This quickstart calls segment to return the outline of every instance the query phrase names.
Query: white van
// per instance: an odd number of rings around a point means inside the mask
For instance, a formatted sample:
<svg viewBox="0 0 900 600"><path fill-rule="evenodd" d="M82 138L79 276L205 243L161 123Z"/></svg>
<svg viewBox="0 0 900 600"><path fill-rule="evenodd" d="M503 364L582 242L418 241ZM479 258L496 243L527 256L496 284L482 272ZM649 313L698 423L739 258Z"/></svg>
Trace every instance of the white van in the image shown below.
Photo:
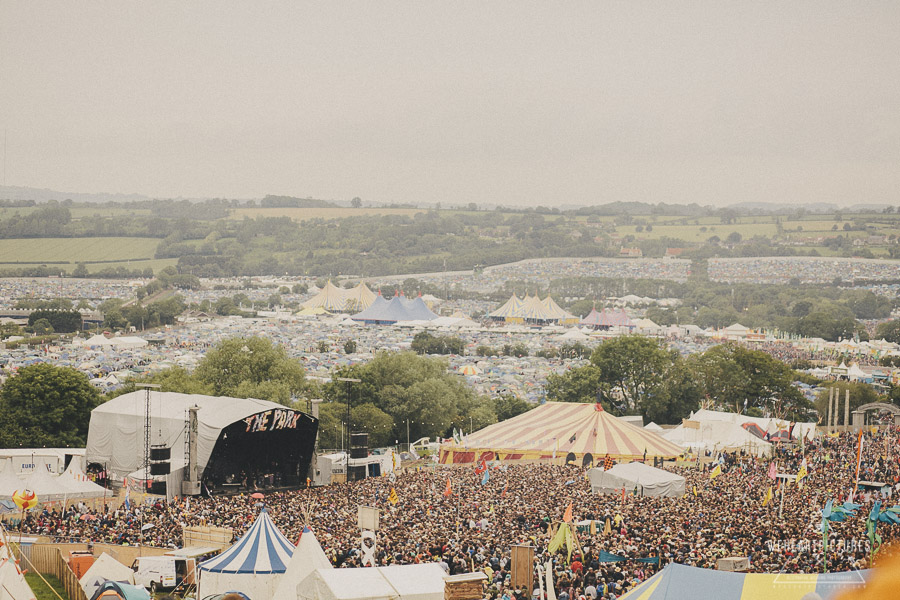
<svg viewBox="0 0 900 600"><path fill-rule="evenodd" d="M195 559L173 556L155 556L151 557L137 557L131 567L135 572L135 584L149 589L153 595L158 591L173 589L187 579L189 584L193 579L195 564Z"/></svg>

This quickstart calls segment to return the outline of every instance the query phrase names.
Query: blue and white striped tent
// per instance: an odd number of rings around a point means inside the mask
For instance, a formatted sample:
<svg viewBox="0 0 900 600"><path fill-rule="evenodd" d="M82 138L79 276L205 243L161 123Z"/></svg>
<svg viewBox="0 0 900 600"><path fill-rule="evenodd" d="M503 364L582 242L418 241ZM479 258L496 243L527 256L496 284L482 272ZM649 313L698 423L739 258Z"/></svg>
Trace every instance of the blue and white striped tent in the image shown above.
<svg viewBox="0 0 900 600"><path fill-rule="evenodd" d="M823 600L830 600L850 590L863 586L871 574L869 570L828 573L795 574L779 573L749 573L730 572L692 567L679 564L669 564L662 570L625 595L622 600L799 600L814 592Z"/></svg>
<svg viewBox="0 0 900 600"><path fill-rule="evenodd" d="M200 564L199 597L233 590L243 592L254 600L271 597L281 576L285 573L294 551L294 546L276 527L264 507L256 520L243 537L223 553Z"/></svg>

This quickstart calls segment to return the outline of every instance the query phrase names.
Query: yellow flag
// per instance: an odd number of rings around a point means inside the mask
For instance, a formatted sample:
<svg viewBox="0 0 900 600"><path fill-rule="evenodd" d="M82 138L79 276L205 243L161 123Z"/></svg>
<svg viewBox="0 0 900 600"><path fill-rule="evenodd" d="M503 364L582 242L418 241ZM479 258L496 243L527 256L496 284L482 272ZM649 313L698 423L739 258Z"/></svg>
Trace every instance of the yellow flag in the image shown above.
<svg viewBox="0 0 900 600"><path fill-rule="evenodd" d="M606 518L605 523L604 529L602 533L605 536L610 534L611 532L611 523L609 518Z"/></svg>
<svg viewBox="0 0 900 600"><path fill-rule="evenodd" d="M773 498L773 491L771 485L768 489L767 493L762 504L763 507L767 506L767 505Z"/></svg>
<svg viewBox="0 0 900 600"><path fill-rule="evenodd" d="M802 489L803 482L804 478L806 478L808 474L807 466L807 462L805 458L804 458L798 471L795 481L798 487Z"/></svg>
<svg viewBox="0 0 900 600"><path fill-rule="evenodd" d="M698 494L696 486L693 486L693 494L696 498L698 495Z"/></svg>
<svg viewBox="0 0 900 600"><path fill-rule="evenodd" d="M389 495L388 500L390 504L395 505L397 504L399 499L395 489L392 487Z"/></svg>
<svg viewBox="0 0 900 600"><path fill-rule="evenodd" d="M721 465L717 465L710 474L710 478L711 480L718 476L722 474Z"/></svg>

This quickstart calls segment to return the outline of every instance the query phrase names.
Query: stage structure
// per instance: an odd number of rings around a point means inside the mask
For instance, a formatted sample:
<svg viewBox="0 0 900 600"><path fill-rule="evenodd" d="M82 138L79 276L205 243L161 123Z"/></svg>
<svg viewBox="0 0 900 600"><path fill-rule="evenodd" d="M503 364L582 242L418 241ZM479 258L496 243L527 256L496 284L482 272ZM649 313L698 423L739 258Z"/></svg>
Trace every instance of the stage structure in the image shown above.
<svg viewBox="0 0 900 600"><path fill-rule="evenodd" d="M149 413L149 436L153 454L150 461L168 459L165 469L151 461L151 492L171 497L197 494L305 484L314 450L318 420L310 415L269 401L151 391L147 402L148 393L142 390L118 396L92 410L86 453L86 464L99 466L111 473L116 480L136 479L142 482L147 464L145 457L145 419Z"/></svg>

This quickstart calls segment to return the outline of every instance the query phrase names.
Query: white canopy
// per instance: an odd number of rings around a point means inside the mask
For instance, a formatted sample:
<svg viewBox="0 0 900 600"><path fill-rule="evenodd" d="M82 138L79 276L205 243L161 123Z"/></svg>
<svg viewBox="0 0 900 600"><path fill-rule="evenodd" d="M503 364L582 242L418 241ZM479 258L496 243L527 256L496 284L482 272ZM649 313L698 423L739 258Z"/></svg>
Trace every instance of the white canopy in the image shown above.
<svg viewBox="0 0 900 600"><path fill-rule="evenodd" d="M102 553L84 574L79 581L88 598L92 597L98 587L106 580L134 585L135 583L133 570L116 560L106 553Z"/></svg>
<svg viewBox="0 0 900 600"><path fill-rule="evenodd" d="M664 438L683 447L701 451L709 450L713 452L724 451L732 452L743 450L757 456L771 456L771 444L751 433L736 423L721 421L700 421L699 428L687 427L683 424L661 434Z"/></svg>
<svg viewBox="0 0 900 600"><path fill-rule="evenodd" d="M738 413L701 409L692 414L690 419L697 421L723 421L741 425L745 423L753 423L769 434L773 434L790 427L790 422L782 419L755 417ZM814 440L817 424L812 422L794 423L792 436L797 437L804 436L809 441Z"/></svg>
<svg viewBox="0 0 900 600"><path fill-rule="evenodd" d="M317 569L308 575L297 587L296 600L443 600L445 592L445 571L435 563L414 565L404 565L370 568L336 569Z"/></svg>
<svg viewBox="0 0 900 600"><path fill-rule="evenodd" d="M74 492L74 497L85 498L101 497L105 495L106 491L103 487L89 480L82 468L82 457L73 457L65 471L59 476L66 486L70 487Z"/></svg>
<svg viewBox="0 0 900 600"><path fill-rule="evenodd" d="M624 489L631 493L637 487L639 495L657 497L682 497L685 492L685 478L675 474L637 462L616 465L607 471L600 468L593 468L589 472L592 493L617 493Z"/></svg>
<svg viewBox="0 0 900 600"><path fill-rule="evenodd" d="M0 499L10 498L16 491L24 488L24 482L16 473L11 459L4 459L2 470L0 470Z"/></svg>
<svg viewBox="0 0 900 600"><path fill-rule="evenodd" d="M76 497L76 490L68 485L67 481L59 476L52 476L45 469L37 468L25 480L24 487L36 493L38 502L55 501Z"/></svg>
<svg viewBox="0 0 900 600"><path fill-rule="evenodd" d="M305 526L286 571L279 581L274 598L290 598L296 595L297 586L311 573L317 569L329 569L333 568L312 530Z"/></svg>

